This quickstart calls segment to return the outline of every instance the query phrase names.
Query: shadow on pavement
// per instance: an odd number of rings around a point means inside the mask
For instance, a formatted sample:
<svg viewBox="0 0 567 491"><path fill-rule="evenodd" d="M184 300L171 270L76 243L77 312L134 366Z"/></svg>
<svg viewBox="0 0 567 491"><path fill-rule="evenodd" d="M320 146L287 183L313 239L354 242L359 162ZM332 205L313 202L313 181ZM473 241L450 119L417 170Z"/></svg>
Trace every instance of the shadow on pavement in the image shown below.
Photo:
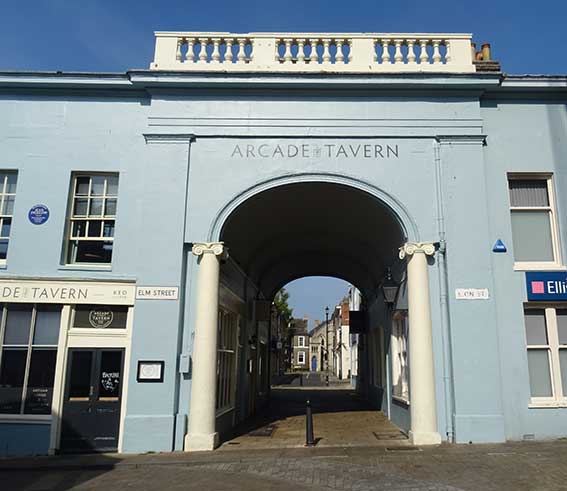
<svg viewBox="0 0 567 491"><path fill-rule="evenodd" d="M287 418L305 415L306 411L306 401L310 402L313 414L365 411L373 410L370 404L364 399L347 383L333 381L329 388L325 385L323 376L316 374L303 374L303 381L301 381L301 374L292 373L278 377L277 381L278 385L272 386L269 398L265 406L259 409L257 414L243 422L229 432L221 436L221 442L225 443L240 436L248 435L255 436L270 436L269 427ZM260 434L262 429L266 430L265 435Z"/></svg>

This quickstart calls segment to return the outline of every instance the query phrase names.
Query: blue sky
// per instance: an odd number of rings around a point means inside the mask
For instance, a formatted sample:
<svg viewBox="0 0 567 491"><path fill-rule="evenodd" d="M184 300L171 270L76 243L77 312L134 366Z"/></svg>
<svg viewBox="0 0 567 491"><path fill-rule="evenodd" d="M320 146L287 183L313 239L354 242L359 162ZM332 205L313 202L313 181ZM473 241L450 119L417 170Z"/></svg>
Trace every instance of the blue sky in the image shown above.
<svg viewBox="0 0 567 491"><path fill-rule="evenodd" d="M264 0L233 1L221 0L28 0L22 3L15 0L1 0L0 70L46 70L124 72L129 69L147 69L153 57L153 30L162 30L252 32L258 31L349 32L470 32L479 46L486 41L492 44L494 58L500 61L506 73L567 74L566 38L567 0L537 1L488 0L473 2L469 0L438 0L434 2L410 0L401 1L367 0L344 2L333 0L290 0L279 2ZM322 278L298 280L289 286L295 315L323 319L325 305L333 306L346 292L348 285L341 281Z"/></svg>
<svg viewBox="0 0 567 491"><path fill-rule="evenodd" d="M293 313L294 317L299 318L308 317L309 321L309 329L313 328L315 320L325 320L325 308L327 305L332 313L334 306L338 304L343 297L347 294L350 284L342 280L324 277L308 277L291 282L285 287L290 294L290 305L293 309Z"/></svg>
<svg viewBox="0 0 567 491"><path fill-rule="evenodd" d="M134 68L147 68L153 56L153 30L222 31L239 32L266 31L397 32L472 32L478 44L488 42L492 43L494 56L498 59L507 73L567 73L567 59L565 53L565 26L567 18L567 0L518 1L506 0L489 0L473 2L469 0L438 0L434 2L409 0L399 2L376 0L341 2L334 0L288 0L284 2L271 2L267 0L230 1L224 0L28 0L22 3L15 0L1 0L0 70L123 71Z"/></svg>

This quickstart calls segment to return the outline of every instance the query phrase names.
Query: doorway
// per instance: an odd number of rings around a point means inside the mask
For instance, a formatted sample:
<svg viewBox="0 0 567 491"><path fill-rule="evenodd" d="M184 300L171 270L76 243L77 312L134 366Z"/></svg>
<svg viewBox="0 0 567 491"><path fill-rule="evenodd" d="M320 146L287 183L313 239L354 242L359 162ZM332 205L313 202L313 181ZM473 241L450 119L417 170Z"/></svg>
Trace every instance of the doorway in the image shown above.
<svg viewBox="0 0 567 491"><path fill-rule="evenodd" d="M68 354L68 363L63 408L60 450L65 453L116 452L118 447L124 364L124 349L112 348L70 348Z"/></svg>

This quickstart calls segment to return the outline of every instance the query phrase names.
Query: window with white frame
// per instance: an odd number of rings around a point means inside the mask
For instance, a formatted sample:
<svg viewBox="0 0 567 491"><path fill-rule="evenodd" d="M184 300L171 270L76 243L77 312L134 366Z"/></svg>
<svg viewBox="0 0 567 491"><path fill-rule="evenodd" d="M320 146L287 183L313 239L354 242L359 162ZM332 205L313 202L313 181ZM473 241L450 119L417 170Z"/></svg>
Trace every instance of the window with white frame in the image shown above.
<svg viewBox="0 0 567 491"><path fill-rule="evenodd" d="M298 364L302 365L305 364L305 352L301 351L299 351L298 354Z"/></svg>
<svg viewBox="0 0 567 491"><path fill-rule="evenodd" d="M567 305L563 308L548 306L544 308L538 307L526 306L524 313L531 400L533 404L567 405Z"/></svg>
<svg viewBox="0 0 567 491"><path fill-rule="evenodd" d="M238 332L238 316L236 313L219 309L218 330L219 328L218 337L217 382L216 407L217 412L221 412L234 407L234 402L236 382L236 364Z"/></svg>
<svg viewBox="0 0 567 491"><path fill-rule="evenodd" d="M71 198L69 217L67 260L68 264L94 263L99 264L110 264L112 259L118 191L118 174L74 174L72 179Z"/></svg>
<svg viewBox="0 0 567 491"><path fill-rule="evenodd" d="M305 347L305 336L298 336L298 347Z"/></svg>
<svg viewBox="0 0 567 491"><path fill-rule="evenodd" d="M511 218L515 261L517 266L526 268L548 266L553 267L561 264L558 240L558 233L551 176L515 175L510 175L509 180L509 187Z"/></svg>
<svg viewBox="0 0 567 491"><path fill-rule="evenodd" d="M16 172L0 172L0 265L6 262L8 246L13 218L13 212L15 201L15 197L17 180L17 176Z"/></svg>
<svg viewBox="0 0 567 491"><path fill-rule="evenodd" d="M392 393L394 397L409 403L409 384L408 361L407 341L408 335L407 317L405 313L400 312L396 312L393 317L391 341L392 361Z"/></svg>
<svg viewBox="0 0 567 491"><path fill-rule="evenodd" d="M51 409L61 314L61 305L6 304L0 310L2 316L0 331L0 414L51 414Z"/></svg>

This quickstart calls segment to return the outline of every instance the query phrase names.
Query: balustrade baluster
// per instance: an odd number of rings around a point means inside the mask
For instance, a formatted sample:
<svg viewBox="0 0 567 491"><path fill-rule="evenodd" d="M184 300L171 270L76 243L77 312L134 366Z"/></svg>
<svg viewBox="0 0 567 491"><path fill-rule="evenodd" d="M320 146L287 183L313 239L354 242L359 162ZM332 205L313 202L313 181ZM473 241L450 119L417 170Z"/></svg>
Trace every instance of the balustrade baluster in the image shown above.
<svg viewBox="0 0 567 491"><path fill-rule="evenodd" d="M450 63L451 61L451 57L450 42L449 40L445 40L444 43L446 49L445 60L446 64Z"/></svg>
<svg viewBox="0 0 567 491"><path fill-rule="evenodd" d="M201 44L201 49L199 55L199 62L204 63L206 63L208 59L207 49L208 43L208 38L199 38L200 46Z"/></svg>
<svg viewBox="0 0 567 491"><path fill-rule="evenodd" d="M292 58L291 45L293 40L289 38L285 38L287 39L284 39L285 46L284 59L284 63L290 63L292 62Z"/></svg>
<svg viewBox="0 0 567 491"><path fill-rule="evenodd" d="M398 64L403 63L403 57L401 49L402 40L398 39L396 39L395 41L394 39L395 49L394 60L394 64Z"/></svg>
<svg viewBox="0 0 567 491"><path fill-rule="evenodd" d="M276 64L278 64L282 62L282 58L280 54L280 47L282 46L282 42L281 39L276 39L275 44L275 58Z"/></svg>
<svg viewBox="0 0 567 491"><path fill-rule="evenodd" d="M305 39L298 39L296 40L298 48L297 57L297 63L302 64L306 63L305 62L305 56L304 49Z"/></svg>
<svg viewBox="0 0 567 491"><path fill-rule="evenodd" d="M237 41L239 45L239 49L237 55L237 63L244 64L246 59L245 51L245 47L246 39L244 38L238 38Z"/></svg>
<svg viewBox="0 0 567 491"><path fill-rule="evenodd" d="M323 54L323 64L329 64L331 60L331 55L329 50L329 46L331 41L331 39L327 38L323 39L322 40L324 49Z"/></svg>
<svg viewBox="0 0 567 491"><path fill-rule="evenodd" d="M414 48L415 39L407 39L406 41L408 49L408 53L407 58L408 64L416 64L416 56Z"/></svg>
<svg viewBox="0 0 567 491"><path fill-rule="evenodd" d="M213 51L211 57L211 63L220 63L220 52L219 50L220 38L212 38L213 46Z"/></svg>
<svg viewBox="0 0 567 491"><path fill-rule="evenodd" d="M225 62L230 63L234 62L233 61L233 57L232 48L233 39L231 38L225 38L225 42L226 50L224 58Z"/></svg>
<svg viewBox="0 0 567 491"><path fill-rule="evenodd" d="M176 57L176 61L178 61L180 62L182 58L182 54L181 49L185 41L184 38L179 38L177 41Z"/></svg>
<svg viewBox="0 0 567 491"><path fill-rule="evenodd" d="M317 64L319 60L319 56L317 52L318 39L312 39L310 40L311 48L310 59L310 63L315 64Z"/></svg>
<svg viewBox="0 0 567 491"><path fill-rule="evenodd" d="M150 70L195 70L219 71L227 70L240 71L245 66L255 72L294 72L300 67L315 72L325 72L332 68L345 73L381 72L390 73L403 71L420 72L475 73L476 68L469 56L469 50L475 51L469 34L399 34L377 33L373 34L357 33L348 38L346 34L319 33L268 33L234 34L219 32L157 32L156 37L155 59L150 66Z"/></svg>
<svg viewBox="0 0 567 491"><path fill-rule="evenodd" d="M344 63L344 55L342 51L342 48L344 40L342 39L336 39L335 42L336 49L335 62L338 63Z"/></svg>
<svg viewBox="0 0 567 491"><path fill-rule="evenodd" d="M433 40L433 50L434 48L433 55L433 64L440 64L442 58L439 49L440 40Z"/></svg>
<svg viewBox="0 0 567 491"><path fill-rule="evenodd" d="M420 41L420 46L421 50L420 55L420 64L428 64L429 62L429 56L427 52L427 48L428 40L424 39L423 39L421 40Z"/></svg>
<svg viewBox="0 0 567 491"><path fill-rule="evenodd" d="M193 63L195 59L194 48L194 38L187 38L187 50L185 58L187 62Z"/></svg>
<svg viewBox="0 0 567 491"><path fill-rule="evenodd" d="M390 41L389 39L383 39L381 40L383 51L381 58L382 60L382 64L389 63L390 63L391 60L390 55L388 49L389 49Z"/></svg>

